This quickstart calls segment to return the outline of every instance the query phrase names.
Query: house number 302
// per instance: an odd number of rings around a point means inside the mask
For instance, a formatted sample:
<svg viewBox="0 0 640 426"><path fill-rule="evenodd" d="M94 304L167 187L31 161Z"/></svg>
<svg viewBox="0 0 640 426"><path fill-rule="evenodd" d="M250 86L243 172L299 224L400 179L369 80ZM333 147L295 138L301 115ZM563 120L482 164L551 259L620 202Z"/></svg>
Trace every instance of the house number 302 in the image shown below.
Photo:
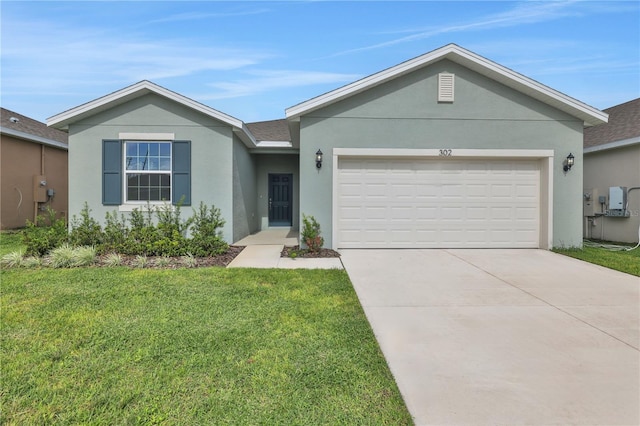
<svg viewBox="0 0 640 426"><path fill-rule="evenodd" d="M439 152L439 156L443 156L447 157L452 156L452 149L440 149Z"/></svg>

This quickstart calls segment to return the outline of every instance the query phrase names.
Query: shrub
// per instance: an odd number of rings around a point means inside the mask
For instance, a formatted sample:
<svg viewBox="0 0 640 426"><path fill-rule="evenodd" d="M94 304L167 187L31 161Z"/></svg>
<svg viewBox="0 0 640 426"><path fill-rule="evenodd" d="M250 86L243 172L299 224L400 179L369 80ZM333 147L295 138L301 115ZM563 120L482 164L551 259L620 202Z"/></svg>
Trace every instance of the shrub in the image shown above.
<svg viewBox="0 0 640 426"><path fill-rule="evenodd" d="M49 207L46 212L46 216L38 216L35 224L27 220L25 229L22 235L23 242L26 247L26 254L34 256L42 256L57 247L68 241L68 234L66 225L64 219L56 219L56 212Z"/></svg>
<svg viewBox="0 0 640 426"><path fill-rule="evenodd" d="M133 261L133 265L138 268L143 268L147 267L149 262L147 256L145 255L139 255L135 257Z"/></svg>
<svg viewBox="0 0 640 426"><path fill-rule="evenodd" d="M68 268L74 266L75 261L75 257L74 248L67 243L65 243L60 246L52 250L49 254L46 259L48 265L54 268Z"/></svg>
<svg viewBox="0 0 640 426"><path fill-rule="evenodd" d="M29 256L22 259L22 266L26 268L33 268L42 266L42 258L33 256Z"/></svg>
<svg viewBox="0 0 640 426"><path fill-rule="evenodd" d="M90 210L86 201L82 210L80 213L80 220L74 214L71 221L71 230L69 236L70 243L74 246L96 246L102 243L103 237L102 229L99 223L90 216Z"/></svg>
<svg viewBox="0 0 640 426"><path fill-rule="evenodd" d="M191 239L189 243L190 252L195 256L205 256L216 255L224 253L228 250L228 244L222 239L221 230L225 223L221 216L220 209L213 206L209 209L202 201L198 208L194 210L192 221Z"/></svg>
<svg viewBox="0 0 640 426"><path fill-rule="evenodd" d="M82 246L74 249L73 256L73 266L78 267L85 266L89 266L94 264L96 260L96 251L95 247L91 246Z"/></svg>
<svg viewBox="0 0 640 426"><path fill-rule="evenodd" d="M107 212L105 216L105 225L103 230L102 243L99 251L102 252L115 251L120 250L126 239L129 233L129 231L123 214L118 219L118 214L115 212Z"/></svg>
<svg viewBox="0 0 640 426"><path fill-rule="evenodd" d="M324 244L324 240L321 236L320 224L316 220L314 216L308 216L303 213L303 229L301 234L304 242L307 246L311 252L319 252Z"/></svg>
<svg viewBox="0 0 640 426"><path fill-rule="evenodd" d="M19 250L3 255L0 259L0 264L4 267L11 268L15 268L23 266L23 261L24 251Z"/></svg>
<svg viewBox="0 0 640 426"><path fill-rule="evenodd" d="M186 253L188 254L181 256L181 261L184 266L188 268L193 268L197 266L197 261L195 257L190 253Z"/></svg>
<svg viewBox="0 0 640 426"><path fill-rule="evenodd" d="M104 261L105 265L110 267L121 266L123 262L123 258L120 254L116 253L110 253L105 256Z"/></svg>

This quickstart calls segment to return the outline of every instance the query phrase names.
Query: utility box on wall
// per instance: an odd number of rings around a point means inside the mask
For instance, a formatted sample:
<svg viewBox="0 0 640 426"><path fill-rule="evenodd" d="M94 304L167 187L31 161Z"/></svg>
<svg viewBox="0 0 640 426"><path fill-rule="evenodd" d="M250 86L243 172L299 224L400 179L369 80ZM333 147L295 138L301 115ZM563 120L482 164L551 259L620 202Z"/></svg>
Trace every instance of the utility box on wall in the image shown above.
<svg viewBox="0 0 640 426"><path fill-rule="evenodd" d="M605 216L616 217L628 217L630 216L626 209L627 207L627 187L609 187L609 198L608 209Z"/></svg>
<svg viewBox="0 0 640 426"><path fill-rule="evenodd" d="M45 202L48 200L46 190L47 181L45 176L41 175L33 175L33 190L34 202Z"/></svg>
<svg viewBox="0 0 640 426"><path fill-rule="evenodd" d="M596 216L596 212L600 211L599 210L599 205L598 200L599 198L597 189L589 189L584 191L583 210L583 215L586 217L591 217Z"/></svg>

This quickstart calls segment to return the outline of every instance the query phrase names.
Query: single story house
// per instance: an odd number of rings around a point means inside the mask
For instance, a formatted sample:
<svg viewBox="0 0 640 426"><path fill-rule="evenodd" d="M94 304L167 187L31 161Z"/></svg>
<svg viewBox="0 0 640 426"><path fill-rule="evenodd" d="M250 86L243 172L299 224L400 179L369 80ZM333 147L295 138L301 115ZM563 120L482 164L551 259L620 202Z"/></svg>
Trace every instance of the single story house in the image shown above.
<svg viewBox="0 0 640 426"><path fill-rule="evenodd" d="M12 229L24 227L28 219L33 222L48 207L53 208L61 217L66 218L68 206L67 188L68 184L67 179L68 158L67 133L47 126L43 123L1 107L0 116L0 179L1 183L0 210L0 229Z"/></svg>
<svg viewBox="0 0 640 426"><path fill-rule="evenodd" d="M145 80L49 118L48 125L69 132L70 158L70 214L78 213L87 201L97 218L112 210L126 212L147 203L182 202L184 214L201 202L218 206L227 222L222 235L231 243L249 234L273 226L288 226L299 230L301 214L312 215L320 222L327 248L475 247L479 248L580 246L582 241L582 128L607 122L607 114L454 44L450 44L287 109L285 120L249 124Z"/></svg>
<svg viewBox="0 0 640 426"><path fill-rule="evenodd" d="M627 102L604 110L609 116L608 123L584 129L584 237L619 242L638 243L640 228L640 97Z"/></svg>

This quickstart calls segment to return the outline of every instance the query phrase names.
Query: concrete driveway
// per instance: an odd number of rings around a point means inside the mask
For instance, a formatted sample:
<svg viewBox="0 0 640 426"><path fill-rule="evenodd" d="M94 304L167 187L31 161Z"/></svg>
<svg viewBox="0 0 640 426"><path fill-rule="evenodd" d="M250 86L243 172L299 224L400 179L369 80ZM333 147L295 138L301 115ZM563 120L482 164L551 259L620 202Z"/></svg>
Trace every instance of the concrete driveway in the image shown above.
<svg viewBox="0 0 640 426"><path fill-rule="evenodd" d="M506 425L523 424L640 425L639 278L541 250L341 250L342 260L416 425Z"/></svg>

